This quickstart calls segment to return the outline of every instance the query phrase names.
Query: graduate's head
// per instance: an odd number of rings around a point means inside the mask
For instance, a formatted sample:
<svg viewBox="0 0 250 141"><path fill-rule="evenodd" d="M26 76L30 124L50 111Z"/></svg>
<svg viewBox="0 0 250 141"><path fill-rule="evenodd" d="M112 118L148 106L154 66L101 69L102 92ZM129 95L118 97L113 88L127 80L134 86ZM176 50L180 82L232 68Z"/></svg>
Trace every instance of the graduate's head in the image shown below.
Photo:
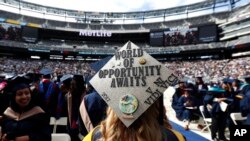
<svg viewBox="0 0 250 141"><path fill-rule="evenodd" d="M41 69L39 73L42 75L42 78L47 79L51 79L52 70L51 70L47 68L42 68L44 69Z"/></svg>
<svg viewBox="0 0 250 141"><path fill-rule="evenodd" d="M60 88L62 92L68 92L70 89L71 83L73 76L74 75L67 74L65 75L64 75L60 78L59 82L60 80Z"/></svg>
<svg viewBox="0 0 250 141"><path fill-rule="evenodd" d="M73 91L81 94L86 91L86 86L85 84L87 83L85 83L83 75L79 74L74 74L76 75L73 75L71 82L71 91Z"/></svg>
<svg viewBox="0 0 250 141"><path fill-rule="evenodd" d="M184 96L186 97L190 96L191 92L192 94L193 89L191 88L185 88L184 91Z"/></svg>
<svg viewBox="0 0 250 141"><path fill-rule="evenodd" d="M12 87L11 98L11 108L17 112L19 112L24 111L29 109L32 104L33 104L31 100L32 100L32 93L29 84L29 80L25 78L22 76L18 76L14 78L13 78L11 82L10 83L11 89Z"/></svg>
<svg viewBox="0 0 250 141"><path fill-rule="evenodd" d="M15 95L14 99L15 97L15 103L22 109L28 106L31 100L31 91L28 85L23 83L20 84L19 83L16 89L14 95Z"/></svg>
<svg viewBox="0 0 250 141"><path fill-rule="evenodd" d="M198 75L197 77L196 75L196 83L199 84L203 84L204 82L202 76Z"/></svg>

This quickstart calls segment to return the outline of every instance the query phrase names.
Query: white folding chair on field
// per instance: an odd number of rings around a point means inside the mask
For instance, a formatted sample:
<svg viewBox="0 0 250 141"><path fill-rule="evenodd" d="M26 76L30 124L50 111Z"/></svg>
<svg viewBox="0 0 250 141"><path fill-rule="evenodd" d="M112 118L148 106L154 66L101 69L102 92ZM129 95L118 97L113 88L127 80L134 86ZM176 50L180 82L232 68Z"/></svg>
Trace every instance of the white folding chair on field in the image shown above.
<svg viewBox="0 0 250 141"><path fill-rule="evenodd" d="M247 119L247 117L243 117L241 113L231 113L230 116L235 126L236 124L237 126L237 121L243 121Z"/></svg>
<svg viewBox="0 0 250 141"><path fill-rule="evenodd" d="M52 140L50 141L71 141L71 136L70 138L69 134L65 133L53 133L51 134Z"/></svg>
<svg viewBox="0 0 250 141"><path fill-rule="evenodd" d="M58 125L67 126L67 117L62 117L58 119L53 118L55 117L50 117L50 125L53 125L53 133L56 133L57 127Z"/></svg>
<svg viewBox="0 0 250 141"><path fill-rule="evenodd" d="M205 117L204 110L204 106L202 105L198 107L200 108L199 109L201 113L205 126L201 129L201 132L205 131L207 128L209 132L211 132L210 127L212 123L212 118L209 118Z"/></svg>

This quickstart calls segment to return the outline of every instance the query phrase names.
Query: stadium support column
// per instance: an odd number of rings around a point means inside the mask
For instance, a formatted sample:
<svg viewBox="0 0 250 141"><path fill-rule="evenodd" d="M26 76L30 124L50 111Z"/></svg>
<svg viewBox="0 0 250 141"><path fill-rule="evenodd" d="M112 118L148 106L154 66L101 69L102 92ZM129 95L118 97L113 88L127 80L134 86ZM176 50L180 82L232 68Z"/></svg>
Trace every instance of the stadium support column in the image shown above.
<svg viewBox="0 0 250 141"><path fill-rule="evenodd" d="M232 57L232 50L228 48L221 50L220 57L222 59L231 59Z"/></svg>
<svg viewBox="0 0 250 141"><path fill-rule="evenodd" d="M234 7L235 5L235 0L230 0L231 11Z"/></svg>

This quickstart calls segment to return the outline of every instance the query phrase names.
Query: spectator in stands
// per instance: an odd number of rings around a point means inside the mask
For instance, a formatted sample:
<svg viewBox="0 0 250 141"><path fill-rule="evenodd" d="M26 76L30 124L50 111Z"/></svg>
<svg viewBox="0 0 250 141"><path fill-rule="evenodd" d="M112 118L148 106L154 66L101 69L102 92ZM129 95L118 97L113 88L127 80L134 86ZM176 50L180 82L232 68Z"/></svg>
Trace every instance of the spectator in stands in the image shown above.
<svg viewBox="0 0 250 141"><path fill-rule="evenodd" d="M1 141L8 141L12 140L19 141L50 141L51 139L51 133L49 129L49 121L50 119L48 115L38 106L33 102L31 91L28 84L27 84L25 79L20 77L15 78L11 83L12 88L11 101L10 105L5 111L3 117L3 121L1 122L2 132Z"/></svg>

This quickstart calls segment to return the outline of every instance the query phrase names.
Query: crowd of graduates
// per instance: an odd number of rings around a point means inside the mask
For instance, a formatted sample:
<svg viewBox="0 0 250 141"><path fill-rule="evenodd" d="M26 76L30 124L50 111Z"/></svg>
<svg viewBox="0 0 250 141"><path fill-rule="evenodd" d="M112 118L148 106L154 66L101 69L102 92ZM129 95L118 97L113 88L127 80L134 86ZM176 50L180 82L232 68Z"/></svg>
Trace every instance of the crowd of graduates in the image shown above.
<svg viewBox="0 0 250 141"><path fill-rule="evenodd" d="M210 128L211 130L211 136L212 140L217 141L221 140L226 141L229 139L225 135L226 127L231 131L234 124L230 116L231 113L241 113L243 117L249 115L250 101L249 102L250 86L250 76L245 76L243 81L235 79L226 78L219 82L204 83L204 82L201 76L197 76L195 83L187 81L180 81L173 96L172 103L172 107L176 113L177 118L185 123L184 129L189 131L189 125L191 121L198 120L203 117L201 111L205 116L207 118L212 118L212 123ZM248 117L247 121L242 121L238 124L250 124ZM203 129L203 124L198 124L198 128ZM204 112L200 110L200 106L204 106Z"/></svg>
<svg viewBox="0 0 250 141"><path fill-rule="evenodd" d="M3 67L1 71L11 69L13 72L13 68L17 72L27 72L22 74L10 76L1 76L0 85L0 109L1 125L3 124L2 120L12 98L14 88L16 83L21 81L29 87L33 103L36 103L28 110L33 110L35 104L40 107L37 113L46 113L48 117L54 117L58 119L62 117L68 117L68 124L66 128L62 127L58 128L58 132L63 132L68 133L73 141L79 141L85 136L106 117L106 104L100 96L88 82L89 76L84 74L93 75L94 70L91 70L87 64L81 65L80 63L76 62L69 64L73 67L67 67L67 62L60 62L60 64L54 65L54 70L47 66L51 66L51 63L37 63L31 62L32 66L36 68L35 70L29 65L29 61L24 61L26 62L21 64L19 60L11 60L7 61L18 62L15 66L13 62L11 67L7 67L5 61L1 59ZM192 120L197 120L202 117L198 107L202 105L205 107L205 115L212 118L211 137L214 140L228 140L225 136L225 130L228 126L229 130L232 124L233 124L229 115L233 112L240 112L244 116L248 116L247 122L241 123L242 124L250 124L249 103L250 91L250 84L249 77L244 77L244 80L240 80L235 77L227 76L221 81L214 81L204 82L202 76L197 77L195 82L187 80L180 80L175 93L173 96L172 106L176 113L177 118L185 123L184 129L189 131L189 125ZM224 102L228 105L225 110L221 110L220 103ZM10 135L12 138L20 134L13 131ZM240 68L242 74L247 74L247 69L243 70L243 67ZM48 129L44 128L44 131L38 131L47 134ZM182 69L183 73L188 74L187 69ZM242 66L247 62L239 63L235 64ZM52 127L49 127L50 134L52 132ZM2 131L6 130L3 125L2 127ZM226 67L221 66L218 68L228 68ZM37 69L44 66L44 69ZM37 119L40 119L45 115L43 115ZM34 138L31 134L29 138ZM168 64L166 67L171 68ZM177 69L177 71L181 71L181 69ZM212 76L216 76L214 72ZM28 71L32 69L33 72ZM203 126L199 124L200 128ZM205 73L209 71L204 71Z"/></svg>
<svg viewBox="0 0 250 141"><path fill-rule="evenodd" d="M67 117L68 121L67 127L62 126L58 128L58 132L67 133L70 135L72 141L76 141L80 140L79 135L85 136L88 132L81 118L81 114L79 111L79 109L83 99L86 99L85 104L90 106L83 106L91 119L94 127L105 117L106 104L99 95L95 92L93 88L85 82L85 78L81 75L77 74L73 75L68 74L64 75L58 77L56 81L53 81L51 77L53 72L49 69L45 68L38 73L30 73L22 75L19 75L8 78L1 78L1 88L0 101L1 105L0 108L0 112L1 118L0 122L2 126L2 131L8 130L7 126L4 121L5 117L6 109L8 109L10 103L15 103L11 102L11 98L16 91L13 91L13 89L21 84L25 86L20 88L29 88L32 96L32 103L41 108L43 112L47 114L47 117L54 117L58 119L62 117ZM11 134L12 138L19 135L18 131L13 131L13 133L6 133ZM51 135L53 126L48 130ZM29 126L27 122L22 126ZM32 132L27 130L22 132ZM44 132L38 131L42 134ZM99 112L103 110L103 113ZM4 122L1 122L2 118ZM41 138L42 141L45 138Z"/></svg>

